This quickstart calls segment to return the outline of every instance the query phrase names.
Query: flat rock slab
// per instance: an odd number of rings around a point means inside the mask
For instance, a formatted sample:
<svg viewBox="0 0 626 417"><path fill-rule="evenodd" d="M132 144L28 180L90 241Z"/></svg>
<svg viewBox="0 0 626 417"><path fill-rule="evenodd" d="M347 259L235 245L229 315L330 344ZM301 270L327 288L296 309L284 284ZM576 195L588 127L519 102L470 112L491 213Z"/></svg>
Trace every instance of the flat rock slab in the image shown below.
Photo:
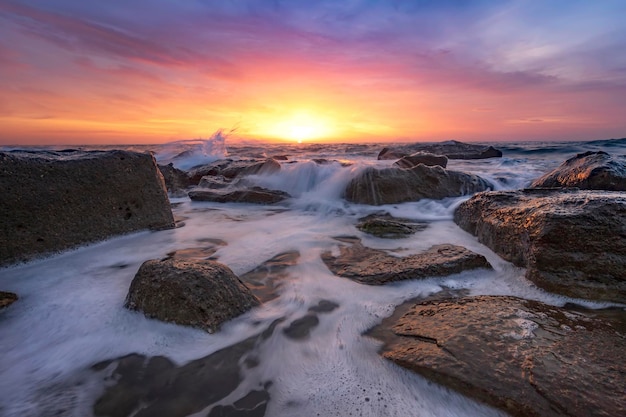
<svg viewBox="0 0 626 417"><path fill-rule="evenodd" d="M253 187L246 189L221 192L219 191L198 190L190 191L188 194L191 200L198 201L205 201L223 203L228 203L232 202L239 203L266 204L275 204L283 201L291 197L288 193L278 190L271 190L260 187Z"/></svg>
<svg viewBox="0 0 626 417"><path fill-rule="evenodd" d="M0 203L0 265L26 261L36 257L72 248L80 245L139 230L171 228L175 225L163 178L152 155L123 151L97 151L35 152L0 152L0 189L4 190Z"/></svg>
<svg viewBox="0 0 626 417"><path fill-rule="evenodd" d="M387 342L382 351L384 357L427 378L506 411L513 416L526 417L577 416L583 417L598 416L622 416L626 405L626 366L623 359L626 348L626 337L608 322L569 310L515 297L493 296L478 296L418 303L390 326L396 337Z"/></svg>
<svg viewBox="0 0 626 417"><path fill-rule="evenodd" d="M125 303L126 308L143 312L146 316L169 322L201 328L209 332L215 332L222 323L234 318L261 303L227 266L210 260L190 260L169 258L164 260L152 260L144 262L132 281Z"/></svg>
<svg viewBox="0 0 626 417"><path fill-rule="evenodd" d="M437 155L443 155L450 159L483 159L497 157L502 157L502 152L490 146L460 142L460 141L451 140L437 143L416 143L405 145L383 148L379 154L377 159L397 159L418 152L425 152Z"/></svg>
<svg viewBox="0 0 626 417"><path fill-rule="evenodd" d="M322 253L321 258L334 275L351 279L363 284L374 285L380 285L394 281L431 277L445 276L471 269L484 268L492 268L485 257L462 247L448 244L436 245L421 253L404 257L391 256L386 251L365 247L359 241L349 246L339 246L340 254L336 258L330 251Z"/></svg>
<svg viewBox="0 0 626 417"><path fill-rule="evenodd" d="M378 237L395 239L400 238L404 238L426 229L429 223L415 221L408 219L400 218L396 218L388 214L372 214L360 219L356 226L361 231Z"/></svg>
<svg viewBox="0 0 626 417"><path fill-rule="evenodd" d="M620 192L569 190L570 191L530 189L521 191L479 193L460 205L454 213L454 221L463 229L477 236L479 241L510 262L527 268L526 277L544 290L578 298L602 300L626 303L626 195Z"/></svg>

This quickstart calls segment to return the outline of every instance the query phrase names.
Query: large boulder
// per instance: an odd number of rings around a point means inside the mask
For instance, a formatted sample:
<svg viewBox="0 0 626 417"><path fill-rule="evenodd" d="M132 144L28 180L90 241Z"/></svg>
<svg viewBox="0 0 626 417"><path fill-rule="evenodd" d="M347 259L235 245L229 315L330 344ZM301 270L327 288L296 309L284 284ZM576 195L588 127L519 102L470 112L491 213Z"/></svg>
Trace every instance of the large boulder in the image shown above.
<svg viewBox="0 0 626 417"><path fill-rule="evenodd" d="M434 143L416 143L384 148L378 155L378 160L389 159L398 159L416 152L426 152L437 155L443 155L450 159L482 159L498 157L502 157L502 152L494 147L489 146L465 143L459 141L451 140L449 141Z"/></svg>
<svg viewBox="0 0 626 417"><path fill-rule="evenodd" d="M479 241L487 246L506 260L528 269L526 277L545 290L573 297L626 303L626 196L623 192L560 190L532 190L480 193L460 205L454 213L454 220L463 229L477 236Z"/></svg>
<svg viewBox="0 0 626 417"><path fill-rule="evenodd" d="M152 155L123 151L22 152L0 152L0 189L3 191L0 206L0 265L30 260L37 256L51 253L117 235L145 229L174 228L174 221L163 178Z"/></svg>
<svg viewBox="0 0 626 417"><path fill-rule="evenodd" d="M442 199L448 197L456 197L471 194L493 188L490 183L478 176L461 172L446 170L438 166L431 167L421 164L410 169L394 168L377 169L372 167L367 168L356 177L350 181L345 191L345 197L349 202L374 205L390 204L414 201L427 198L432 199Z"/></svg>
<svg viewBox="0 0 626 417"><path fill-rule="evenodd" d="M582 189L609 190L614 191L626 191L626 157L617 158L612 156L605 152L600 151L598 152L587 152L579 154L567 160L558 167L542 176L531 184L531 187L576 187Z"/></svg>
<svg viewBox="0 0 626 417"><path fill-rule="evenodd" d="M286 199L291 197L288 193L278 190L271 190L256 186L250 188L226 191L206 190L197 189L188 193L191 200L198 201L205 201L223 203L227 203L231 202L240 203L265 204L275 204L281 202Z"/></svg>
<svg viewBox="0 0 626 417"><path fill-rule="evenodd" d="M439 166L446 169L448 159L445 155L436 155L431 153L425 152L417 152L410 155L405 156L400 159L394 163L394 166L397 166L401 168L411 168L421 163L428 166Z"/></svg>
<svg viewBox="0 0 626 417"><path fill-rule="evenodd" d="M234 318L261 303L228 267L215 261L205 260L192 261L183 259L170 258L163 260L151 260L144 262L132 281L125 303L126 308L143 312L146 316L169 322L201 328L211 333L217 330L221 324Z"/></svg>
<svg viewBox="0 0 626 417"><path fill-rule="evenodd" d="M363 284L380 285L394 281L441 276L445 276L477 268L492 268L485 257L462 247L449 244L436 245L421 253L404 257L393 256L384 251L363 246L359 241L355 239L350 246L343 245L339 247L339 256L334 256L332 252L328 251L321 254L322 259L332 273L338 276L348 278Z"/></svg>
<svg viewBox="0 0 626 417"><path fill-rule="evenodd" d="M429 379L499 408L516 417L597 416L605 417L623 415L626 389L626 368L622 360L626 346L626 338L622 329L609 321L594 317L594 312L583 313L514 297L492 296L478 296L421 302L415 305L398 319L383 323L389 330L382 352L384 357ZM622 322L626 318L622 311Z"/></svg>

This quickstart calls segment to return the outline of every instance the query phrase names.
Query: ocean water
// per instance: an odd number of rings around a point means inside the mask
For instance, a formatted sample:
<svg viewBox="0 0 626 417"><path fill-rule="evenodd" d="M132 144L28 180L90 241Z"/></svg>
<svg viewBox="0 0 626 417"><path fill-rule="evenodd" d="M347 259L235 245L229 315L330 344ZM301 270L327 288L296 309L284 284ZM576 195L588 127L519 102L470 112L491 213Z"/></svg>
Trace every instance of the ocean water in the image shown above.
<svg viewBox="0 0 626 417"><path fill-rule="evenodd" d="M170 163L184 169L226 157L237 159L287 155L279 173L247 177L252 184L287 191L294 197L274 206L193 202L186 198L171 198L175 215L184 219L185 226L173 230L133 233L25 264L0 269L0 290L16 292L21 300L0 313L0 416L90 416L93 403L102 392L102 384L89 369L92 364L132 353L166 356L181 365L258 334L278 318L284 318L270 338L259 347L259 366L244 376L242 387L253 387L256 381L272 381L266 416L496 416L502 413L432 383L381 358L377 352L382 343L362 334L407 300L436 293L446 288L467 290L472 294L513 295L557 305L573 302L595 308L609 305L570 299L541 291L524 278L524 270L504 261L452 222L454 208L468 197L431 200L375 207L348 203L341 195L349 180L367 166L386 167L394 161L376 161L381 144L301 145L231 144L219 133L209 140L180 141L163 145L126 147L133 150L153 152L160 163ZM212 255L240 275L281 253L299 251L298 263L288 268L278 297L225 324L220 331L211 335L196 329L159 322L122 308L128 287L140 265L146 260L163 258L172 251L189 249L192 257L215 239L226 242ZM493 271L470 271L446 277L417 280L372 287L334 276L320 259L321 252L338 249L340 235L356 235L368 247L396 250L399 255L415 254L435 244L454 243L484 255L494 267ZM609 141L491 144L503 151L503 158L449 162L448 168L482 175L501 190L522 188L569 157L588 150L604 150L615 155L626 155L626 139ZM358 218L383 210L395 216L430 222L427 229L407 238L389 241L364 234L354 228ZM331 300L340 306L331 312L319 315L320 322L305 340L291 340L281 332L321 300ZM233 401L246 392L237 392L223 401ZM317 164L313 159L327 159L327 164ZM204 417L209 409L195 414Z"/></svg>

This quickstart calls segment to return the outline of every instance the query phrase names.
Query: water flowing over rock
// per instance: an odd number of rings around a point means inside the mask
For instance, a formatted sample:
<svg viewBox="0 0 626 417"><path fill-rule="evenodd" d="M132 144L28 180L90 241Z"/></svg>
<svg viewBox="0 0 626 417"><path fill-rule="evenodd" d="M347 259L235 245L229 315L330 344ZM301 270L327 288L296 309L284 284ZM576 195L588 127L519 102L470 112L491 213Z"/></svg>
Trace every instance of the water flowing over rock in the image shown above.
<svg viewBox="0 0 626 417"><path fill-rule="evenodd" d="M198 261L171 258L164 260L149 260L142 265L132 281L125 303L126 308L143 312L146 316L164 321L201 328L211 333L217 330L221 324L243 313L261 303L228 267L220 263L208 260Z"/></svg>
<svg viewBox="0 0 626 417"><path fill-rule="evenodd" d="M463 229L477 236L479 241L508 261L527 268L527 278L543 289L572 297L612 301L626 303L626 195L618 192L600 191L566 191L537 189L533 190L479 193L460 205L455 212L454 220Z"/></svg>
<svg viewBox="0 0 626 417"><path fill-rule="evenodd" d="M428 227L427 223L414 221L408 219L396 218L387 213L385 214L372 214L360 219L356 226L361 231L378 237L395 239L400 238L404 238L423 230Z"/></svg>
<svg viewBox="0 0 626 417"><path fill-rule="evenodd" d="M7 307L13 303L18 300L18 296L15 294L10 292L0 291L0 310Z"/></svg>
<svg viewBox="0 0 626 417"><path fill-rule="evenodd" d="M498 157L502 157L502 151L489 146L465 143L453 140L435 143L416 143L383 148L378 156L378 160L389 159L398 159L416 152L426 152L437 155L443 155L450 159L482 159Z"/></svg>
<svg viewBox="0 0 626 417"><path fill-rule="evenodd" d="M504 410L513 416L530 417L574 416L578 417L623 415L626 387L626 368L622 360L626 345L626 338L623 332L610 321L595 318L593 310L585 314L515 297L495 296L478 296L420 302L412 307L400 318L380 325L391 330L382 351L384 357L431 380ZM622 310L622 322L626 317Z"/></svg>
<svg viewBox="0 0 626 417"><path fill-rule="evenodd" d="M424 199L442 199L448 197L456 197L471 194L492 188L491 184L479 176L455 171L446 170L438 166L430 167L420 164L410 169L394 168L377 169L371 167L366 169L350 181L345 191L345 199L351 202L363 204L378 205L399 203Z"/></svg>
<svg viewBox="0 0 626 417"><path fill-rule="evenodd" d="M288 193L278 190L271 190L256 186L250 188L237 190L225 191L213 191L197 189L188 193L191 200L198 201L205 201L223 203L228 203L232 202L239 203L266 204L275 204L291 197Z"/></svg>
<svg viewBox="0 0 626 417"><path fill-rule="evenodd" d="M411 168L421 163L428 166L439 166L443 168L446 168L448 162L448 158L443 155L438 155L426 152L417 152L410 155L405 156L400 159L394 163L394 165L403 168Z"/></svg>
<svg viewBox="0 0 626 417"><path fill-rule="evenodd" d="M477 268L492 268L484 256L474 253L463 247L447 244L433 246L426 251L418 254L401 257L389 255L386 251L365 247L356 238L350 246L343 245L339 247L340 253L338 257L329 252L322 253L321 258L334 275L351 279L363 284L374 285L380 285L394 281L440 276L445 276Z"/></svg>
<svg viewBox="0 0 626 417"><path fill-rule="evenodd" d="M0 189L4 190L0 203L0 265L29 260L39 255L48 254L122 234L145 229L174 228L174 221L163 178L152 155L125 151L99 151L21 152L0 152Z"/></svg>
<svg viewBox="0 0 626 417"><path fill-rule="evenodd" d="M576 187L582 189L588 189L618 191L626 191L626 157L622 156L621 158L613 157L605 152L600 151L598 152L589 152L581 153L567 160L558 167L533 182L531 187Z"/></svg>

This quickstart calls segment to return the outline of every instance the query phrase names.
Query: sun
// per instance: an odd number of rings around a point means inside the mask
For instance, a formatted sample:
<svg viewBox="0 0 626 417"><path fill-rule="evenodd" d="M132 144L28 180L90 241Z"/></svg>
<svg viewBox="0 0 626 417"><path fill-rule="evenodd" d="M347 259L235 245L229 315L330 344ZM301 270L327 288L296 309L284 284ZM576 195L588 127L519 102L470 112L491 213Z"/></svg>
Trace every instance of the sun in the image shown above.
<svg viewBox="0 0 626 417"><path fill-rule="evenodd" d="M301 143L310 141L327 139L333 137L336 130L333 124L328 118L316 113L309 111L297 111L286 116L269 121L268 125L263 129L265 134L275 138Z"/></svg>

